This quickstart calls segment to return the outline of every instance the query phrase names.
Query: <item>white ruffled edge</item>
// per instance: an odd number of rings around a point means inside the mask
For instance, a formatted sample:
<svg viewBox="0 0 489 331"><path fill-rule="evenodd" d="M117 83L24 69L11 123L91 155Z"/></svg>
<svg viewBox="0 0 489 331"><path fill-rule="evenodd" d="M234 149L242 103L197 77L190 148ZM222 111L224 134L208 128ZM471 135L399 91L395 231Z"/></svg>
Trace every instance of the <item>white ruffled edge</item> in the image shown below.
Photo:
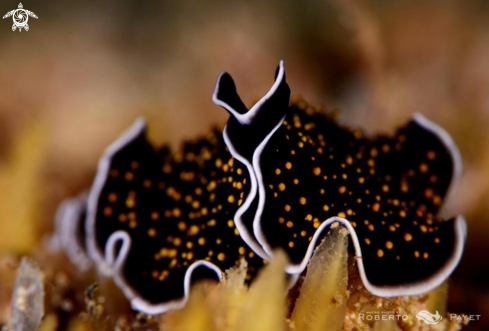
<svg viewBox="0 0 489 331"><path fill-rule="evenodd" d="M257 194L257 182L252 164L241 155L237 151L229 138L226 125L223 131L223 138L232 156L245 165L250 177L250 190L246 199L236 212L234 220L241 237L254 251L258 256L269 261L271 256L262 248L254 236L254 234L251 234L243 223L242 216L247 210ZM212 99L215 104L225 108L241 125L249 125L261 107L276 91L282 82L285 74L284 62L280 61L279 66L279 70L274 83L269 91L245 114L241 114L236 111L228 104L218 99L219 87L221 78L224 73L219 74L213 94ZM285 115L272 130L272 132L266 137L270 136L279 128L285 117ZM266 143L268 139L266 139L257 147L259 148Z"/></svg>
<svg viewBox="0 0 489 331"><path fill-rule="evenodd" d="M286 272L292 274L299 274L304 271L311 256L317 244L317 240L324 229L336 221L340 222L349 230L358 260L358 270L365 287L375 295L383 297L389 297L420 294L429 291L443 282L451 273L457 265L462 255L467 229L465 220L462 216L458 216L454 219L455 233L455 245L452 256L446 263L444 267L427 279L422 282L412 284L405 286L387 286L381 287L373 285L368 281L363 264L361 250L357 235L354 229L346 219L339 217L332 217L324 221L315 232L302 261L298 264L289 264L286 268ZM253 156L253 164L257 178L259 197L259 203L255 217L253 226L256 238L268 255L273 259L273 250L268 243L261 227L261 220L265 203L265 188L260 163L262 151L273 134L270 134L255 152ZM452 181L449 188L449 194L453 193L454 183L458 182L462 169L462 163L459 151L449 134L439 126L432 122L422 115L417 113L413 116L413 120L422 127L433 134L440 139L447 149L452 157L453 163Z"/></svg>
<svg viewBox="0 0 489 331"><path fill-rule="evenodd" d="M142 298L133 287L130 286L123 275L123 270L125 262L131 246L131 239L126 231L120 230L112 233L107 242L103 253L97 246L96 240L95 219L97 211L97 206L100 195L106 181L110 168L111 160L115 154L143 133L146 127L146 123L144 119L140 118L113 143L105 151L99 162L97 174L88 197L86 225L87 241L87 248L89 256L96 263L98 272L107 277L113 277L115 283L120 287L124 294L130 301L133 308L150 314L159 314L170 310L182 308L188 299L191 283L192 272L199 267L205 267L215 272L217 279L222 280L222 271L215 265L207 261L202 260L196 261L190 265L186 271L184 279L184 296L180 299L170 301L158 304L152 303ZM116 253L116 247L119 242L123 243L117 255Z"/></svg>
<svg viewBox="0 0 489 331"><path fill-rule="evenodd" d="M358 269L362 280L366 288L372 293L378 296L387 297L421 294L428 291L442 283L451 273L457 265L462 255L466 234L466 223L463 216L459 216L454 219L456 241L452 256L447 262L443 268L429 278L421 282L404 286L388 286L382 287L376 286L370 283L366 276L362 260L358 258ZM255 236L265 252L271 258L273 258L273 249L268 243L261 227L261 220L265 203L265 188L260 164L260 160L263 150L268 142L280 125L280 123L263 141L254 152L253 157L253 168L257 181L259 198L259 202L253 223L253 227ZM447 199L453 192L453 190L461 175L462 169L462 163L460 153L449 134L442 128L429 120L417 112L412 119L416 123L439 138L450 154L453 162L452 180L447 191ZM299 274L304 271L316 245L318 237L324 228L337 221L343 224L350 232L355 248L355 252L358 257L362 256L358 238L354 229L346 219L338 217L331 217L323 222L316 231L303 259L300 264L289 264L286 268L286 272L292 274Z"/></svg>
<svg viewBox="0 0 489 331"><path fill-rule="evenodd" d="M428 119L423 115L419 113L415 113L412 117L412 121L413 121L426 130L430 132L438 138L446 148L449 152L453 162L452 178L444 200L447 201L453 196L455 188L458 184L461 176L463 167L461 155L459 150L452 138L442 127Z"/></svg>

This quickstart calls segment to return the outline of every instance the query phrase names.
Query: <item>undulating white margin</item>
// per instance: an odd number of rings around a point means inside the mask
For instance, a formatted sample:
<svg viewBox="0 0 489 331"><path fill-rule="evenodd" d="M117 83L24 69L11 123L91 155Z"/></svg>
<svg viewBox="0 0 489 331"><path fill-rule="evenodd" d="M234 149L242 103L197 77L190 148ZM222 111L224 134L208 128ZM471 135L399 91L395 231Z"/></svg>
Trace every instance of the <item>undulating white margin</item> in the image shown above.
<svg viewBox="0 0 489 331"><path fill-rule="evenodd" d="M83 210L87 197L86 191L76 197L66 199L61 203L56 212L55 219L55 231L54 236L59 243L61 247L72 263L81 271L86 271L91 268L92 263L90 259L86 254L82 246L80 245L77 234L79 227L79 222L84 222L79 217Z"/></svg>
<svg viewBox="0 0 489 331"><path fill-rule="evenodd" d="M376 286L370 283L365 272L360 244L354 228L348 220L335 216L328 219L321 224L315 232L306 252L304 258L300 264L290 265L286 268L286 272L293 274L299 274L303 272L307 265L311 257L323 231L333 223L338 222L348 229L350 235L354 246L356 256L358 257L357 262L357 267L363 283L366 289L373 294L382 297L388 297L418 295L425 293L440 285L454 270L462 256L466 234L466 226L465 219L461 216L456 217L453 222L455 235L455 241L452 255L441 269L430 277L420 282L414 283L407 286Z"/></svg>
<svg viewBox="0 0 489 331"><path fill-rule="evenodd" d="M442 127L426 118L426 117L419 113L415 113L412 118L413 121L426 130L430 132L438 138L446 148L448 150L453 162L453 168L451 182L447 191L444 201L446 201L451 198L458 183L462 173L462 160L460 152L455 143L451 137Z"/></svg>
<svg viewBox="0 0 489 331"><path fill-rule="evenodd" d="M265 252L256 239L253 234L251 234L243 223L242 216L248 209L256 195L257 191L257 183L253 168L250 162L237 152L230 139L227 132L227 124L223 131L223 138L232 156L245 165L249 174L251 187L246 199L234 215L235 224L242 238L255 253L265 260L270 260L270 255ZM220 81L223 74L222 72L219 76L212 96L212 99L215 104L224 108L242 125L249 125L252 121L260 107L274 94L282 82L285 73L283 60L279 62L279 72L270 90L245 114L240 114L229 105L218 98ZM273 130L272 133L276 130L283 121L283 117Z"/></svg>
<svg viewBox="0 0 489 331"><path fill-rule="evenodd" d="M212 99L215 104L224 108L231 113L234 118L242 125L249 125L252 121L261 107L275 92L278 88L282 82L285 72L283 59L279 63L279 71L276 78L274 83L269 91L256 103L253 106L249 111L244 114L239 113L226 103L218 99L217 95L219 91L219 83L221 78L224 73L221 73L218 78L215 89L213 94Z"/></svg>
<svg viewBox="0 0 489 331"><path fill-rule="evenodd" d="M256 195L257 191L257 183L255 175L253 169L252 165L243 157L237 152L230 140L227 133L227 124L223 131L223 137L226 144L232 156L239 161L245 165L249 174L250 178L250 190L246 199L236 212L233 218L237 229L238 229L240 236L253 251L262 258L266 260L270 260L270 257L263 249L258 243L256 239L250 233L243 223L242 216L248 209Z"/></svg>
<svg viewBox="0 0 489 331"><path fill-rule="evenodd" d="M301 274L307 266L308 262L311 257L316 246L316 242L323 229L336 221L340 222L349 230L355 250L356 257L359 257L357 264L360 276L365 287L373 294L382 297L389 297L422 294L441 284L453 271L461 258L467 232L467 228L465 220L463 216L459 215L454 219L455 235L455 245L452 256L440 270L429 278L421 282L411 284L407 286L387 286L381 287L373 285L368 281L363 264L360 245L355 231L347 219L339 217L332 217L324 221L316 231L300 264L289 264L286 268L286 272L292 274ZM265 190L260 163L261 154L267 143L275 131L268 135L255 151L253 155L253 166L257 178L259 202L253 223L253 228L258 241L268 255L273 259L273 250L268 243L262 230L260 222L261 220L265 203ZM458 182L462 169L461 157L457 147L450 136L444 129L425 118L422 114L416 113L413 117L414 121L424 128L437 136L451 153L454 164L454 170L452 175L452 186L453 181ZM454 187L450 186L450 191Z"/></svg>
<svg viewBox="0 0 489 331"><path fill-rule="evenodd" d="M182 298L157 304L152 303L140 297L138 293L128 284L123 274L124 265L131 246L131 239L127 232L121 230L113 233L108 240L105 249L105 257L107 261L112 267L114 281L124 294L130 301L133 309L149 314L159 314L164 313L170 310L179 309L183 308L188 300L190 291L192 274L195 269L199 267L205 267L215 272L218 280L222 280L222 271L215 265L207 261L201 260L193 262L185 272L183 287L184 289L184 295ZM116 250L118 242L122 242L121 247L116 257Z"/></svg>
<svg viewBox="0 0 489 331"><path fill-rule="evenodd" d="M97 211L97 206L100 195L109 174L111 161L114 155L132 141L136 139L146 128L146 121L142 118L138 118L129 129L128 129L114 142L106 149L98 164L96 176L93 184L89 192L87 203L87 215L85 227L86 237L86 244L89 257L96 263L98 271L105 276L112 276L113 272L111 264L107 262L106 258L101 250L97 245L96 240L96 235L95 222Z"/></svg>
<svg viewBox="0 0 489 331"><path fill-rule="evenodd" d="M109 238L106 244L104 253L101 252L96 243L95 217L97 212L97 202L107 178L110 167L111 160L115 154L140 135L146 129L146 121L139 117L131 127L127 130L113 143L107 148L99 162L97 174L88 197L86 226L87 240L87 248L90 258L95 261L98 270L102 275L113 277L114 281L121 289L126 297L130 300L132 308L150 314L159 314L174 309L182 308L188 300L191 282L191 277L194 270L199 267L206 267L215 272L218 279L222 280L222 271L216 266L210 262L201 260L195 262L190 265L185 274L184 281L184 296L180 299L158 304L154 304L140 297L134 289L128 284L123 275L123 270L125 262L131 246L131 239L127 232L120 230L113 233ZM122 244L116 256L116 249L119 242L123 243Z"/></svg>

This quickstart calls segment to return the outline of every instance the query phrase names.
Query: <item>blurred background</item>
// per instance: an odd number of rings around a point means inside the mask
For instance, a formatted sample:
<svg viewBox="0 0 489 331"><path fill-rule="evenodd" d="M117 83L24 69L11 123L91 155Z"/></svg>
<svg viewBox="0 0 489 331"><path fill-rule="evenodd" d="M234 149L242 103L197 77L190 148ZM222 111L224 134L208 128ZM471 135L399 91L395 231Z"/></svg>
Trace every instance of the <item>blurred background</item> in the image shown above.
<svg viewBox="0 0 489 331"><path fill-rule="evenodd" d="M99 156L112 141L140 115L148 118L151 138L158 143L169 143L176 148L181 141L206 133L211 125L225 123L227 113L212 103L211 96L217 75L224 70L233 74L243 101L250 105L270 88L279 59L285 61L287 77L293 95L302 95L311 105L322 104L328 109L340 109L341 120L361 127L370 133L391 133L415 112L420 112L446 129L459 146L464 162L464 174L454 195L446 204L445 215L465 214L469 227L468 239L463 260L451 279L448 310L455 313L482 314L481 320L470 324L465 330L489 330L489 322L489 97L489 3L481 1L320 1L150 1L120 0L72 2L54 0L42 2L27 0L22 5L40 18L29 18L30 31L12 32L12 18L0 20L0 230L0 254L30 252L53 227L54 214L59 201L88 187L93 177ZM8 0L0 2L0 15L17 8L18 2ZM0 300L9 294L0 289Z"/></svg>

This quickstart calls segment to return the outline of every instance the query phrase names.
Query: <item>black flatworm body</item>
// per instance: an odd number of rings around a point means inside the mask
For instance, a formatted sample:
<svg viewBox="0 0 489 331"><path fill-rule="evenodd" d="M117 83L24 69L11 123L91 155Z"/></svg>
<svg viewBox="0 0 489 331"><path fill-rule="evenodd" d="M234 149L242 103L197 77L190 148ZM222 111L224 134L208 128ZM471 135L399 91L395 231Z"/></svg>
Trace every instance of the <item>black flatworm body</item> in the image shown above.
<svg viewBox="0 0 489 331"><path fill-rule="evenodd" d="M92 240L91 253L109 274L113 274L117 282L133 300L133 305L139 309L152 312L181 306L191 281L198 279L220 279L221 271L238 264L241 257L247 258L252 276L263 263L263 259L243 240L235 223L235 214L246 199L245 193L250 189L250 177L245 166L231 156L220 134L213 132L204 140L185 144L181 154L171 154L167 148L156 149L146 139L144 121L138 121L122 139L130 138L110 156L107 173L96 201L96 210L90 209L96 222L90 226Z"/></svg>
<svg viewBox="0 0 489 331"><path fill-rule="evenodd" d="M259 209L255 220L259 239L267 253L278 247L285 249L291 260L288 272L298 272L303 270L323 229L333 222L338 221L349 227L354 245L363 265L362 277L367 288L376 294L387 295L413 294L426 291L442 269L454 269L462 250L465 228L462 217L446 221L437 217L441 204L450 188L453 178L458 176L459 166L446 141L440 140L439 130L418 114L406 125L398 130L394 137L379 136L373 139L363 138L361 132L339 125L332 118L312 110L304 111L293 105L281 126L266 145L257 163L258 182L261 187Z"/></svg>
<svg viewBox="0 0 489 331"><path fill-rule="evenodd" d="M151 313L159 313L184 306L191 282L198 279L221 279L221 271L238 264L241 258L247 259L251 278L267 260L271 260L275 248L284 249L291 261L286 270L293 282L304 269L325 229L338 222L350 230L351 248L357 257L359 271L366 288L375 294L383 297L418 294L430 290L447 278L456 266L462 253L466 230L465 221L461 216L446 221L437 216L443 201L452 189L461 171L460 156L452 140L445 131L419 114L392 136L364 137L361 131L338 124L332 115L307 107L303 101L289 105L290 90L285 80L284 63L280 63L275 75L275 81L270 91L249 110L240 99L231 76L225 72L219 76L213 98L214 102L228 110L230 117L222 133L215 130L204 139L185 143L181 152L173 153L166 147L156 148L146 138L144 120L139 120L108 148L100 161L96 178L89 194L85 224L88 253L102 273L112 276L136 309Z"/></svg>

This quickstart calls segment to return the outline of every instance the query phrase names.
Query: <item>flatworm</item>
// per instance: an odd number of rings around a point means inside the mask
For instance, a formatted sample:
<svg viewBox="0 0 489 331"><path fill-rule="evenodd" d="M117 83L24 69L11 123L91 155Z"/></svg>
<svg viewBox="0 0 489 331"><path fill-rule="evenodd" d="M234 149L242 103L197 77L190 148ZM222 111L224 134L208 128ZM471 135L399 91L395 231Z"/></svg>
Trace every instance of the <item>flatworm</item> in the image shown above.
<svg viewBox="0 0 489 331"><path fill-rule="evenodd" d="M268 93L248 110L240 99L231 76L225 72L219 76L212 99L231 115L221 135L216 128L204 139L185 143L181 152L173 153L166 147L153 147L146 138L146 124L141 118L107 149L99 163L97 175L88 198L85 223L87 253L102 273L112 276L136 309L152 314L182 307L186 301L191 283L198 279L221 279L223 270L238 264L243 256L247 261L251 279L263 264L272 258L275 248L282 248L290 258L286 271L293 281L303 272L319 240L334 221L349 229L352 250L357 257L357 266L365 287L375 295L386 297L419 294L434 288L447 278L456 266L462 254L466 233L466 225L462 215L445 221L437 216L444 200L451 191L461 172L461 159L455 144L445 131L418 113L393 136L364 137L361 131L337 123L332 115L308 107L302 102L289 105L290 94L282 61L276 71L274 84Z"/></svg>

